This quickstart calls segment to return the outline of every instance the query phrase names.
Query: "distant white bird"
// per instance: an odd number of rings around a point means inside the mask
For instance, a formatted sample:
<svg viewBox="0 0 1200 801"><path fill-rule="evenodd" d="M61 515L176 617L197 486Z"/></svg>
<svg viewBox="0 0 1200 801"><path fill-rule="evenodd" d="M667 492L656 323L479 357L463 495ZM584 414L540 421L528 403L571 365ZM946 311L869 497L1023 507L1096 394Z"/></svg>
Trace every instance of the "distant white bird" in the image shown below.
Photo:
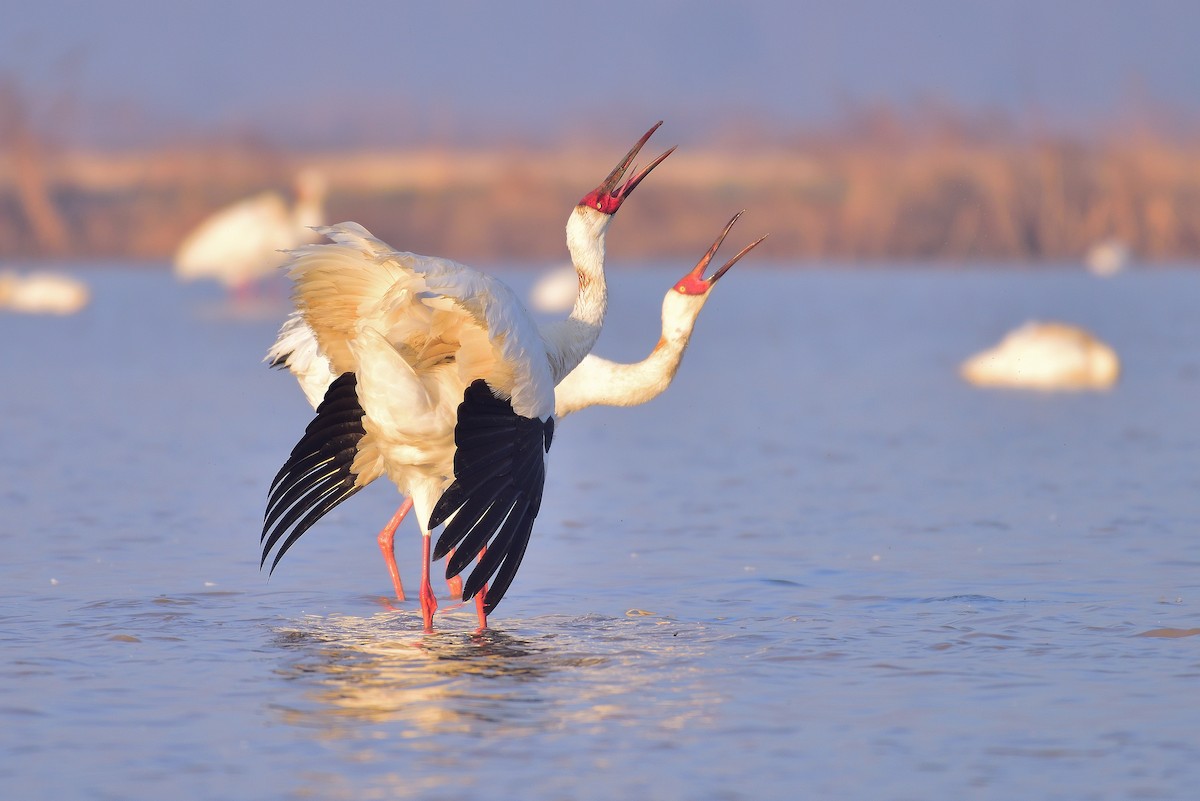
<svg viewBox="0 0 1200 801"><path fill-rule="evenodd" d="M0 308L22 313L67 315L77 313L90 302L90 290L82 281L60 274L44 272L34 272L24 275L7 271L0 274Z"/></svg>
<svg viewBox="0 0 1200 801"><path fill-rule="evenodd" d="M190 233L177 250L175 257L175 274L183 280L214 279L240 294L255 281L272 274L286 259L285 251L318 241L319 237L311 228L324 224L325 181L322 175L307 169L297 175L295 181L295 204L289 207L283 196L273 191L263 192L217 211Z"/></svg>
<svg viewBox="0 0 1200 801"><path fill-rule="evenodd" d="M1121 240L1114 237L1098 242L1089 249L1084 260L1088 269L1092 274L1102 277L1110 277L1124 270L1130 258L1130 252L1128 246Z"/></svg>
<svg viewBox="0 0 1200 801"><path fill-rule="evenodd" d="M1048 390L1107 389L1117 381L1121 363L1114 350L1082 328L1058 322L1039 322L1031 321L1009 333L999 344L968 359L959 370L966 381L976 385Z"/></svg>
<svg viewBox="0 0 1200 801"><path fill-rule="evenodd" d="M465 582L463 601L479 594L480 626L508 589L522 559L541 502L545 456L553 435L554 385L583 360L599 334L608 305L604 269L604 231L627 196L671 150L621 184L627 169L660 122L644 135L602 185L582 199L567 221L567 240L581 288L570 318L538 327L511 290L497 280L452 261L396 251L351 222L320 231L335 242L296 250L288 263L297 309L336 378L330 385L311 424L272 484L263 530L263 563L279 543L272 570L292 544L322 515L385 473L409 499L396 516L415 508L423 537L422 581L419 596L426 631L431 631L436 602L429 582L430 531L446 522L433 556L438 559L457 548L447 563L447 576L457 576L478 555L480 561ZM280 338L296 334L290 320Z"/></svg>
<svg viewBox="0 0 1200 801"><path fill-rule="evenodd" d="M663 300L661 337L648 358L632 364L612 362L590 353L555 388L555 415L561 418L581 409L596 405L631 406L645 403L657 397L672 383L691 338L696 320L718 280L743 257L764 240L765 236L745 247L708 278L704 274L733 225L742 216L740 211L729 222L712 246L695 266L669 289ZM293 314L284 325L266 360L274 366L286 367L294 374L314 409L319 405L334 378L328 360L319 352L314 334L299 314ZM394 533L412 504L406 501L381 532L379 544L398 599L405 597L394 554ZM462 592L461 584L451 583L457 594Z"/></svg>
<svg viewBox="0 0 1200 801"><path fill-rule="evenodd" d="M573 266L563 266L546 272L536 280L530 291L530 304L534 310L545 313L559 313L567 311L573 306L578 290L578 282Z"/></svg>

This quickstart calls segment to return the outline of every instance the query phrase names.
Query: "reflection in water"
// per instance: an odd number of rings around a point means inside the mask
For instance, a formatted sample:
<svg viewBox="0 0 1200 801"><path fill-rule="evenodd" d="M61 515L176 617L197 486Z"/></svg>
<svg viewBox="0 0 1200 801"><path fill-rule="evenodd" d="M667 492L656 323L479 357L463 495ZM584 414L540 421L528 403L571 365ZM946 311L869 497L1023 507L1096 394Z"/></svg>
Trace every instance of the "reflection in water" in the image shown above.
<svg viewBox="0 0 1200 801"><path fill-rule="evenodd" d="M677 729L708 715L718 700L680 680L679 662L692 662L700 649L662 631L662 621L609 620L559 621L530 638L493 630L429 635L395 629L395 616L382 613L371 617L306 617L301 627L279 631L277 644L296 653L296 658L278 671L287 680L302 684L301 701L275 706L287 724L324 729L324 734L337 740L376 736L363 724L399 724L398 736L453 735L494 738L530 735L551 729L595 725L644 725L648 709L657 706L659 724ZM616 644L606 654L595 651ZM599 629L610 636L595 637ZM660 631L665 637L645 636Z"/></svg>
<svg viewBox="0 0 1200 801"><path fill-rule="evenodd" d="M385 628L386 614L372 618L337 618L312 621L314 628L284 632L280 641L288 647L301 649L301 658L282 670L283 676L306 683L305 695L317 706L283 710L286 722L299 725L334 726L333 737L350 734L340 728L360 722L404 722L413 733L468 733L479 724L519 726L519 720L503 707L536 704L536 687L528 682L550 669L535 657L541 652L527 643L494 631L471 634L422 635L400 634ZM497 680L494 689L475 681L477 677Z"/></svg>

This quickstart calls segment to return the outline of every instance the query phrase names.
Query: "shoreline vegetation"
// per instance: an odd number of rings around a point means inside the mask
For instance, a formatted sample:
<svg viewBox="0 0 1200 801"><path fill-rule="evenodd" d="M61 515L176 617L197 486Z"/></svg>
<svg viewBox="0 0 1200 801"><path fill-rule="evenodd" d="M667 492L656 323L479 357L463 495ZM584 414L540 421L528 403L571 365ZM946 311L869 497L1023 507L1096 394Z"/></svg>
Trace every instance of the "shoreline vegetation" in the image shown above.
<svg viewBox="0 0 1200 801"><path fill-rule="evenodd" d="M748 209L746 224L771 235L760 255L780 262L918 260L954 265L972 262L1081 262L1089 248L1102 241L1119 241L1141 262L1176 262L1200 259L1200 138L1140 133L1103 137L1016 134L1002 126L912 126L893 117L831 132L800 134L759 144L744 130L733 144L688 145L673 155L640 189L634 203L618 219L609 245L612 259L694 258L705 248L713 228L737 209ZM356 220L398 248L476 263L553 264L566 259L562 228L571 205L608 171L619 146L510 147L496 150L426 146L401 150L300 152L267 145L194 143L137 151L100 151L49 145L23 127L10 128L0 140L0 259L168 260L180 241L204 216L229 203L267 189L288 192L294 172L310 166L323 172L330 186L326 204L328 221Z"/></svg>

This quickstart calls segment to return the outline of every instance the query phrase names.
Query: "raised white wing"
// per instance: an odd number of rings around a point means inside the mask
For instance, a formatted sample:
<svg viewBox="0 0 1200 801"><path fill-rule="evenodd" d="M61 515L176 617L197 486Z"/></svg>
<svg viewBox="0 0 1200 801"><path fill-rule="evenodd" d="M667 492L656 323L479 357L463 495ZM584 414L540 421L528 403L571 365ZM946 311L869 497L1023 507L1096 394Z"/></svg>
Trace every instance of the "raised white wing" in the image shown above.
<svg viewBox="0 0 1200 801"><path fill-rule="evenodd" d="M288 263L301 329L285 325L276 348L310 344L308 330L336 379L319 407L316 418L274 482L263 532L263 560L278 541L281 555L318 518L385 471L401 490L413 497L419 520L426 521L448 485L452 490L433 525L453 516L455 535L471 533L472 556L486 543L489 557L473 571L467 585L475 590L494 575L496 591L488 595L489 608L497 602L519 566L540 502L554 406L553 378L542 337L528 312L507 285L455 262L395 251L355 223L347 223L320 230L334 242L297 249ZM495 468L481 475L476 469L483 461Z"/></svg>

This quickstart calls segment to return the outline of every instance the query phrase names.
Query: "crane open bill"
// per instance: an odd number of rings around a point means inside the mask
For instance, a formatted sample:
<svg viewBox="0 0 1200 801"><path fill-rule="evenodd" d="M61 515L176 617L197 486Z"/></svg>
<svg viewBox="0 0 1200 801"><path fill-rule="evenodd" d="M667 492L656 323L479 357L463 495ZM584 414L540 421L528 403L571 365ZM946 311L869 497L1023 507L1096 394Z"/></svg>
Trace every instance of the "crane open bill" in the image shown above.
<svg viewBox="0 0 1200 801"><path fill-rule="evenodd" d="M746 246L708 278L704 278L704 273L710 264L720 246L736 222L745 211L741 211L734 215L710 248L693 269L676 283L674 289L682 294L698 295L706 293L737 262L766 239L767 235Z"/></svg>
<svg viewBox="0 0 1200 801"><path fill-rule="evenodd" d="M675 146L669 149L640 171L635 169L634 174L622 184L622 180L642 148L653 134L663 123L659 121L643 135L620 162L597 188L583 197L577 205L593 208L605 214L614 215L623 202L646 176L675 150Z"/></svg>

